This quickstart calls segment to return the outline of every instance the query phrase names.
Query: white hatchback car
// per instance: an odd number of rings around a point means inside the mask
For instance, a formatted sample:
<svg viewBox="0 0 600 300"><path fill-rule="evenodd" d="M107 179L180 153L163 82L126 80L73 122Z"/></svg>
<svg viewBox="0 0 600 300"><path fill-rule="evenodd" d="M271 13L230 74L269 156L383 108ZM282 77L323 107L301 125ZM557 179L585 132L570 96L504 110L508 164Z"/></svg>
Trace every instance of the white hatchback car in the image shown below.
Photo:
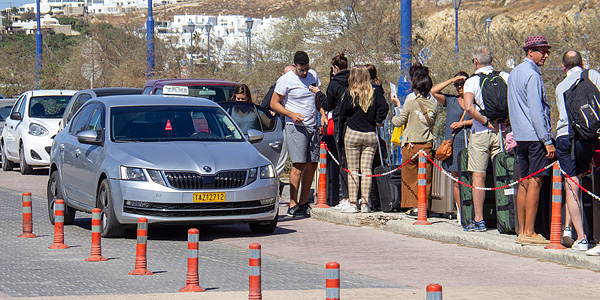
<svg viewBox="0 0 600 300"><path fill-rule="evenodd" d="M34 90L24 92L18 99L5 123L0 140L2 152L2 170L7 171L12 170L15 163L19 163L21 174L31 173L33 167L45 166L49 165L52 139L58 132L63 113L71 98L77 91L73 90Z"/></svg>

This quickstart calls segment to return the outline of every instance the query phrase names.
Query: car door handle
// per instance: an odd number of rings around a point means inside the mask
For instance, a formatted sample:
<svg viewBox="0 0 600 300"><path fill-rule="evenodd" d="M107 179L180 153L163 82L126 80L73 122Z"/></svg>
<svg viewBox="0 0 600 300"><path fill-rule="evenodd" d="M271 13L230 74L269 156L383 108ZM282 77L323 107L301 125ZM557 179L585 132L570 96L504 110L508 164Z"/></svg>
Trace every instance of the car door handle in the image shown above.
<svg viewBox="0 0 600 300"><path fill-rule="evenodd" d="M78 149L76 149L75 148L74 153L77 158L81 153L82 152Z"/></svg>
<svg viewBox="0 0 600 300"><path fill-rule="evenodd" d="M281 141L276 141L269 143L269 146L275 149L279 149L281 147L282 143Z"/></svg>

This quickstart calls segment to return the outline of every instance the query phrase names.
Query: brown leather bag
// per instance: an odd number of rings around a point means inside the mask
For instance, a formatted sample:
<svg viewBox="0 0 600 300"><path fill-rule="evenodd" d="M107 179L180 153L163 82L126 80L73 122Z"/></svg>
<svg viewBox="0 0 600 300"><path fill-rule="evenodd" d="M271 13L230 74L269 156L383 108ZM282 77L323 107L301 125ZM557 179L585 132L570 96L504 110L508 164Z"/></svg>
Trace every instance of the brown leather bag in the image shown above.
<svg viewBox="0 0 600 300"><path fill-rule="evenodd" d="M453 150L452 146L455 133L452 134L452 139L448 140L444 140L438 148L435 154L435 159L442 161L447 159L448 158L452 155ZM462 122L463 119L466 112L467 111L463 111L463 113L459 122Z"/></svg>

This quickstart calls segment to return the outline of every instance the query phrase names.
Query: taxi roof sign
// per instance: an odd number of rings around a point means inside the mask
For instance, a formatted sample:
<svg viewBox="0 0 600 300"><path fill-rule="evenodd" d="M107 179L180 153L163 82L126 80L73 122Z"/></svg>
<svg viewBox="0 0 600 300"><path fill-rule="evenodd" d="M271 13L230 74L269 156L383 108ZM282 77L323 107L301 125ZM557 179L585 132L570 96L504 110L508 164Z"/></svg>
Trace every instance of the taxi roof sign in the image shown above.
<svg viewBox="0 0 600 300"><path fill-rule="evenodd" d="M182 95L186 96L189 95L189 90L187 86L179 86L165 85L163 88L163 95Z"/></svg>

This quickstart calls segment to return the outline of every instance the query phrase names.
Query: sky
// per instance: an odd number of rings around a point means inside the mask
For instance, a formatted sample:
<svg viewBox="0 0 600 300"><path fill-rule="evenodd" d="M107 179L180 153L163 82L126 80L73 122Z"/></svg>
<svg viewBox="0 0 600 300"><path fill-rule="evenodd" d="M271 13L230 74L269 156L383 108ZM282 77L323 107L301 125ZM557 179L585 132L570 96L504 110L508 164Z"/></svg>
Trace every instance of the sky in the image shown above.
<svg viewBox="0 0 600 300"><path fill-rule="evenodd" d="M0 0L0 10L2 10L11 7L18 7L28 3L35 3L35 0ZM10 1L10 6L9 4Z"/></svg>

